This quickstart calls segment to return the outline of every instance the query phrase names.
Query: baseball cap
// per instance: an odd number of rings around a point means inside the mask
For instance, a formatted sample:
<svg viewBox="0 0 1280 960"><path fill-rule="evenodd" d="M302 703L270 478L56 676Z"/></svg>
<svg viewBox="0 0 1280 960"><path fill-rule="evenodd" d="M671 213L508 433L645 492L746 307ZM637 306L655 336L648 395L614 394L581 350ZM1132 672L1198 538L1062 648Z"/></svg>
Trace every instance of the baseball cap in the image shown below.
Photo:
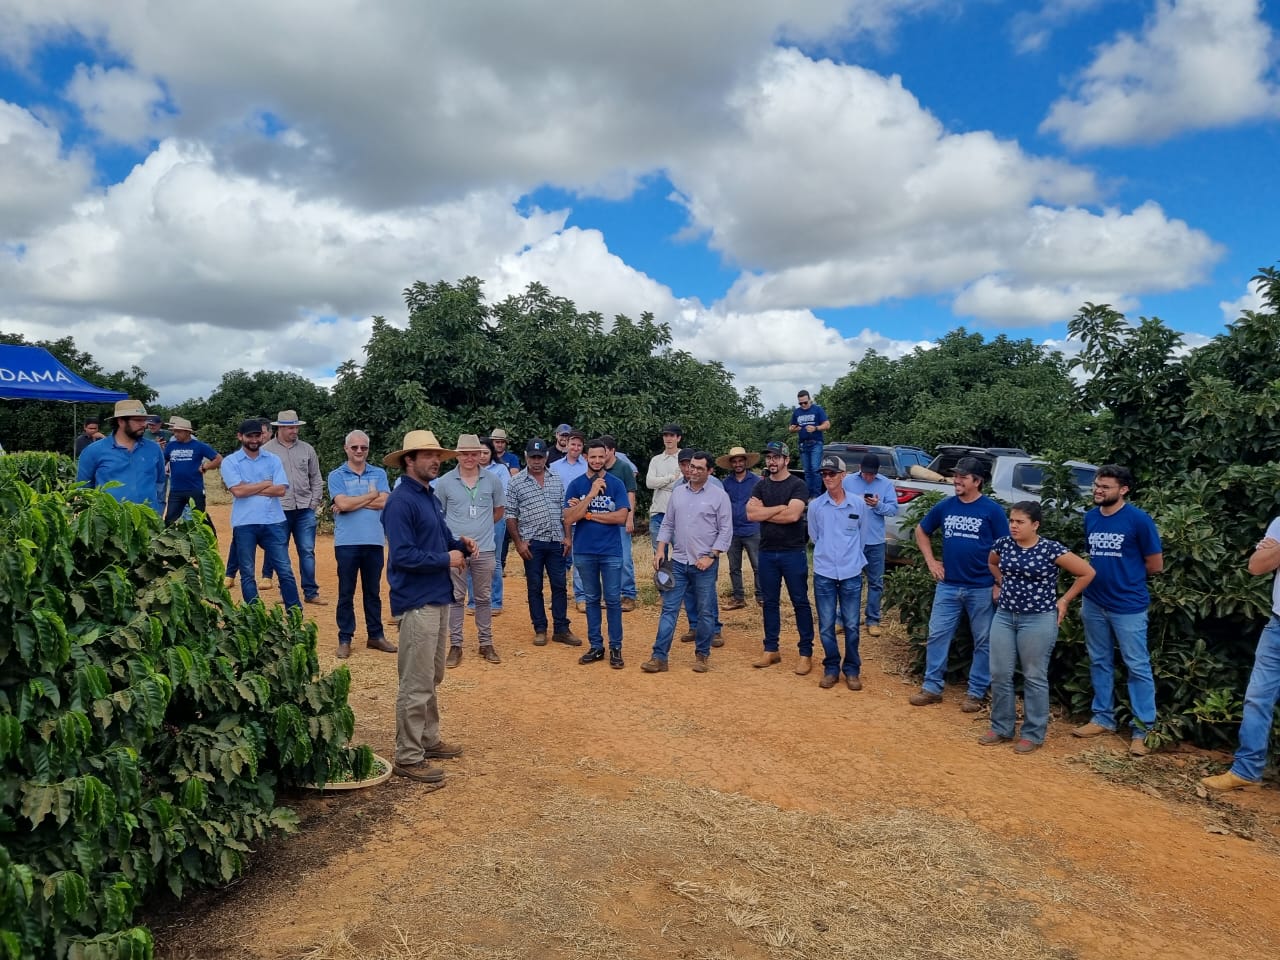
<svg viewBox="0 0 1280 960"><path fill-rule="evenodd" d="M526 442L525 450L526 456L530 455L544 457L547 455L547 446L545 441L540 438L532 438Z"/></svg>
<svg viewBox="0 0 1280 960"><path fill-rule="evenodd" d="M566 423L563 423L556 427L554 432L556 436L571 433L573 429L571 425Z"/></svg>
<svg viewBox="0 0 1280 960"><path fill-rule="evenodd" d="M663 426L660 432L662 434L671 434L683 436L683 431L680 425L674 422L670 422Z"/></svg>
<svg viewBox="0 0 1280 960"><path fill-rule="evenodd" d="M766 456L771 454L784 456L789 458L790 454L786 444L777 440L766 443L762 452Z"/></svg>
<svg viewBox="0 0 1280 960"><path fill-rule="evenodd" d="M675 584L675 579L671 559L665 559L660 564L654 575L654 581L659 591L665 593L671 590Z"/></svg>
<svg viewBox="0 0 1280 960"><path fill-rule="evenodd" d="M977 458L973 457L965 457L958 461L953 471L953 475L965 475L974 476L984 480L987 478L987 469L983 462Z"/></svg>
<svg viewBox="0 0 1280 960"><path fill-rule="evenodd" d="M262 421L255 419L250 419L242 422L239 427L237 432L244 435L248 435L262 432L263 428Z"/></svg>
<svg viewBox="0 0 1280 960"><path fill-rule="evenodd" d="M692 460L695 455L695 451L690 448L682 448L677 455L678 463L683 463Z"/></svg>
<svg viewBox="0 0 1280 960"><path fill-rule="evenodd" d="M819 471L829 470L839 472L846 472L846 466L842 458L834 455L827 455L822 458L819 468Z"/></svg>
<svg viewBox="0 0 1280 960"><path fill-rule="evenodd" d="M861 471L869 473L878 473L880 466L880 459L878 455L872 452L866 452L862 457L860 463Z"/></svg>

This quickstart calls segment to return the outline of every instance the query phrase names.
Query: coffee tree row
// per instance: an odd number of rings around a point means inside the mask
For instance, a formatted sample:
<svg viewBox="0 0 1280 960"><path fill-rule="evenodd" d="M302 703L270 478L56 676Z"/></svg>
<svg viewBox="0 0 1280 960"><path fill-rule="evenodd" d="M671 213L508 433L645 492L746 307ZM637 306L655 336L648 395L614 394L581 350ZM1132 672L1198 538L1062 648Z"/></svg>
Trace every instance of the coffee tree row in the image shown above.
<svg viewBox="0 0 1280 960"><path fill-rule="evenodd" d="M133 922L138 903L158 889L180 897L192 887L227 882L244 870L256 841L297 826L294 812L275 803L278 789L345 776L365 777L373 762L368 747L348 747L354 720L347 702L350 678L346 668L320 673L313 626L296 611L234 604L222 584L223 570L213 535L203 523L189 522L165 529L154 512L74 485L71 461L49 454L0 457L0 957L138 958L152 955L151 935Z"/></svg>

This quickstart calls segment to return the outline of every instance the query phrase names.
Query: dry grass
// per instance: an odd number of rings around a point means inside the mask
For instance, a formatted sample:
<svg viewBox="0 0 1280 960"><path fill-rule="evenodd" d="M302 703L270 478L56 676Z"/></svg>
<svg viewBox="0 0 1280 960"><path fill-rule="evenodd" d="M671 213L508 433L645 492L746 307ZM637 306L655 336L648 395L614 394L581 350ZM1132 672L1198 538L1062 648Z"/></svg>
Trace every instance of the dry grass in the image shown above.
<svg viewBox="0 0 1280 960"><path fill-rule="evenodd" d="M1274 833L1274 822L1269 830L1254 813L1235 805L1222 796L1207 791L1199 782L1202 777L1221 771L1221 765L1208 758L1192 754L1135 758L1116 750L1096 748L1070 758L1068 762L1084 764L1095 773L1112 782L1136 789L1156 799L1207 808L1205 829L1210 832L1237 836L1247 840L1258 840L1280 852L1280 843Z"/></svg>
<svg viewBox="0 0 1280 960"><path fill-rule="evenodd" d="M1031 851L992 841L970 826L912 809L855 823L820 815L787 811L747 798L666 781L642 780L626 800L585 802L566 796L545 806L535 824L490 835L486 844L441 852L441 870L426 887L421 877L408 878L385 898L397 908L354 929L344 929L296 956L312 960L545 957L604 958L662 956L804 958L854 957L895 958L1063 959L1072 955L1048 944L1034 928L1038 902L1063 902L1068 894Z"/></svg>

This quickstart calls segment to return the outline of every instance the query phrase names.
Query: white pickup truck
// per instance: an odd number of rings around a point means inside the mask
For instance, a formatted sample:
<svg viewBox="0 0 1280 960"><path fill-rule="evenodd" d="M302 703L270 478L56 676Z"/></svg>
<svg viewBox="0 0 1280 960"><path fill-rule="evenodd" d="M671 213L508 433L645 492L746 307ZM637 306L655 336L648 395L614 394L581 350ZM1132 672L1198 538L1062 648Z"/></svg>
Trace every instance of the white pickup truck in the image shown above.
<svg viewBox="0 0 1280 960"><path fill-rule="evenodd" d="M894 480L900 508L904 508L918 497L931 492L954 495L954 488L950 478L958 461L969 456L978 459L987 466L991 481L984 488L984 492L996 499L1008 504L1024 500L1039 500L1044 480L1045 461L1031 456L1021 448L984 448L961 446L938 447L937 453L928 468L912 467L908 478ZM903 509L898 515L886 519L887 557L896 559L901 555ZM1066 461L1082 494L1087 496L1091 490L1097 466L1080 461Z"/></svg>

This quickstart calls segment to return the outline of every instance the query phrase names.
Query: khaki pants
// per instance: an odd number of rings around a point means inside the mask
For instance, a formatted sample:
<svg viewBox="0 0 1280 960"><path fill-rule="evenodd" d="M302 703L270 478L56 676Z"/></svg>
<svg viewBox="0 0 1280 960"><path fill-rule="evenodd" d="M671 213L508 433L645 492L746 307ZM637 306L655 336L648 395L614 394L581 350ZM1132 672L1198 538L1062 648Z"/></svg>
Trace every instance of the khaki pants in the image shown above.
<svg viewBox="0 0 1280 960"><path fill-rule="evenodd" d="M410 766L423 760L426 750L435 746L440 741L438 704L436 688L445 676L445 664L448 642L448 605L427 605L406 612L401 619L399 635L398 670L399 683L396 710L396 730L395 763L401 766Z"/></svg>
<svg viewBox="0 0 1280 960"><path fill-rule="evenodd" d="M491 592L494 573L496 566L496 552L475 553L464 568L451 568L451 573L455 602L451 605L449 615L449 633L451 645L459 647L463 646L463 628L467 589L468 569L471 573L475 600L475 619L480 646L493 645Z"/></svg>

